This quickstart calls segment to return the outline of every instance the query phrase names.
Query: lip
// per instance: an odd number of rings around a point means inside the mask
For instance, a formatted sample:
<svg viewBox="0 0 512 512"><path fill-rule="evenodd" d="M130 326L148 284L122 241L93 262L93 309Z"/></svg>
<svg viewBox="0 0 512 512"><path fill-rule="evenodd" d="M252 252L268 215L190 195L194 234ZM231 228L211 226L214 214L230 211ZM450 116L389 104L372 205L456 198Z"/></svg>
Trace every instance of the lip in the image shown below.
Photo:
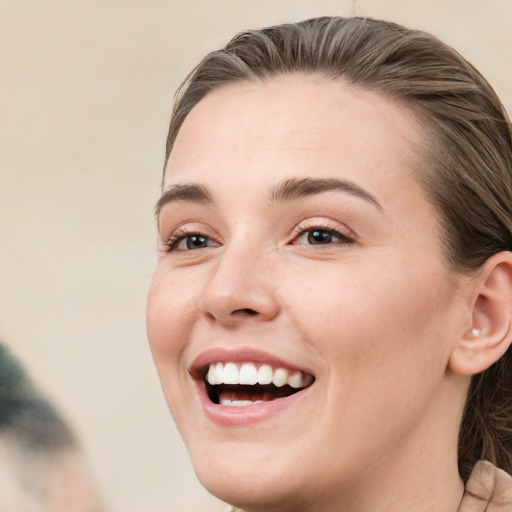
<svg viewBox="0 0 512 512"><path fill-rule="evenodd" d="M222 363L229 362L241 363L244 362L252 362L271 365L269 366L284 368L290 371L301 371L306 374L314 375L311 370L307 368L290 363L276 356L257 349L247 348L243 348L235 350L231 350L223 348L212 348L201 353L193 362L190 369L190 373L195 376L204 371L207 366L213 363L222 362Z"/></svg>
<svg viewBox="0 0 512 512"><path fill-rule="evenodd" d="M285 368L290 371L299 371L313 375L311 371L306 368L287 362L276 356L256 349L246 348L234 350L230 350L223 348L213 348L203 352L195 359L190 369L190 374L194 382L197 396L205 416L215 424L226 427L248 425L261 422L271 418L291 407L296 406L309 395L310 391L314 384L289 396L266 402L240 407L226 406L213 403L209 398L204 380L205 369L209 364L219 362L252 362L266 364L275 367Z"/></svg>
<svg viewBox="0 0 512 512"><path fill-rule="evenodd" d="M213 403L209 398L205 386L201 381L195 380L197 394L202 408L207 418L218 425L223 426L239 426L252 424L264 421L271 418L289 408L293 406L299 406L298 402L302 401L309 393L312 387L311 386L289 396L266 402L241 407L225 406Z"/></svg>

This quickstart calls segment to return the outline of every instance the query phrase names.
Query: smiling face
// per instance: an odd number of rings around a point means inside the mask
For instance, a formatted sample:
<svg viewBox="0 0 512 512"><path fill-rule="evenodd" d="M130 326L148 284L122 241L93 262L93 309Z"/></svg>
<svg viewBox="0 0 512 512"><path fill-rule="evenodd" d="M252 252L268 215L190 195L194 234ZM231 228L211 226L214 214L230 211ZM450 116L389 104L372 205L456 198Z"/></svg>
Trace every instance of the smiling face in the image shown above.
<svg viewBox="0 0 512 512"><path fill-rule="evenodd" d="M414 176L417 157L412 149L423 142L416 120L402 107L371 93L319 77L287 75L264 82L229 85L213 91L196 105L184 122L169 158L159 210L160 256L148 298L148 336L163 390L200 480L216 496L250 510L333 510L343 495L344 510L364 510L379 498L380 506L393 504L394 496L383 499L388 480L401 496L434 466L441 477L457 474L453 462L444 462L449 454L456 461L457 424L463 404L462 384L446 369L453 341L467 319L460 314L464 287L449 273L443 258L437 216Z"/></svg>

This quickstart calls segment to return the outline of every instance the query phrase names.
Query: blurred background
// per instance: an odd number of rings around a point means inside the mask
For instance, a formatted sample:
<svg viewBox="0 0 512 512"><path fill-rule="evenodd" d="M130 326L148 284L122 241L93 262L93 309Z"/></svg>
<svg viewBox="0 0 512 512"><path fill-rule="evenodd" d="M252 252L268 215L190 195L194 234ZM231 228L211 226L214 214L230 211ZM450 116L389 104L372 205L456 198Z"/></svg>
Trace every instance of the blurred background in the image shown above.
<svg viewBox="0 0 512 512"><path fill-rule="evenodd" d="M364 15L388 19L432 32L456 48L484 73L512 113L512 0L203 0L0 0L0 336L25 362L37 383L60 407L79 434L110 511L114 512L223 511L226 507L207 494L197 481L164 402L147 344L144 321L145 299L156 256L156 233L152 207L158 198L167 129L174 91L184 76L207 51L217 48L239 30L324 15Z"/></svg>

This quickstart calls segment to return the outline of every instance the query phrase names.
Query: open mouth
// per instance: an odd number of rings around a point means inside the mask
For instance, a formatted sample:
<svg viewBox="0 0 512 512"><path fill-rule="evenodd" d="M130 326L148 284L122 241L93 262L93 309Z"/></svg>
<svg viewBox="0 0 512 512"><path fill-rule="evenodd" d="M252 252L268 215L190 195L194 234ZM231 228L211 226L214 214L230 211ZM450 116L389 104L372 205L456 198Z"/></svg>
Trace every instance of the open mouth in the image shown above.
<svg viewBox="0 0 512 512"><path fill-rule="evenodd" d="M209 365L205 370L204 375L208 396L213 403L225 406L238 407L273 401L290 396L310 386L314 381L314 377L301 371L293 371L280 367L273 367L267 364L260 364L248 362L242 363L227 362L223 363L217 362Z"/></svg>

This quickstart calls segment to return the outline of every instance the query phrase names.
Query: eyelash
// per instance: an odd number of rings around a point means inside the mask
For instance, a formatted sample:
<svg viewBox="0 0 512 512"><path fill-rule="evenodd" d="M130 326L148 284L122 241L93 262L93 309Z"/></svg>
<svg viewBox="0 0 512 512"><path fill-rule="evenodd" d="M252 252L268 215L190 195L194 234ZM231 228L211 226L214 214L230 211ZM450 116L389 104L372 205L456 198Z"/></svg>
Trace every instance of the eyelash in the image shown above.
<svg viewBox="0 0 512 512"><path fill-rule="evenodd" d="M326 245L349 245L355 243L354 239L342 233L338 229L325 225L315 225L313 226L298 226L292 234L292 240L291 245L319 246ZM178 245L187 238L195 236L202 237L208 241L212 241L212 239L206 235L194 230L189 230L185 228L182 228L173 233L165 245L166 247L165 251L170 252L179 250L184 251L195 250L193 249L178 249ZM314 244L300 243L296 241L306 234L314 232L315 231L325 233L330 236L338 238L340 241ZM205 247L211 247L217 245L214 241L212 245L208 245ZM198 247L197 249L205 248L203 247Z"/></svg>
<svg viewBox="0 0 512 512"><path fill-rule="evenodd" d="M210 237L199 232L194 230L189 230L186 228L181 228L176 231L170 236L168 240L165 244L166 248L165 251L168 252L180 250L183 251L192 250L194 249L178 249L178 246L181 242L190 237L196 236L205 238L208 242L212 240Z"/></svg>
<svg viewBox="0 0 512 512"><path fill-rule="evenodd" d="M306 227L302 226L298 226L292 234L293 240L292 245L307 245L311 246L318 245L349 245L355 243L354 239L342 233L338 229L325 225L315 225ZM322 244L323 243L315 244L300 244L296 241L305 234L315 232L315 231L325 233L331 236L339 238L339 241Z"/></svg>

